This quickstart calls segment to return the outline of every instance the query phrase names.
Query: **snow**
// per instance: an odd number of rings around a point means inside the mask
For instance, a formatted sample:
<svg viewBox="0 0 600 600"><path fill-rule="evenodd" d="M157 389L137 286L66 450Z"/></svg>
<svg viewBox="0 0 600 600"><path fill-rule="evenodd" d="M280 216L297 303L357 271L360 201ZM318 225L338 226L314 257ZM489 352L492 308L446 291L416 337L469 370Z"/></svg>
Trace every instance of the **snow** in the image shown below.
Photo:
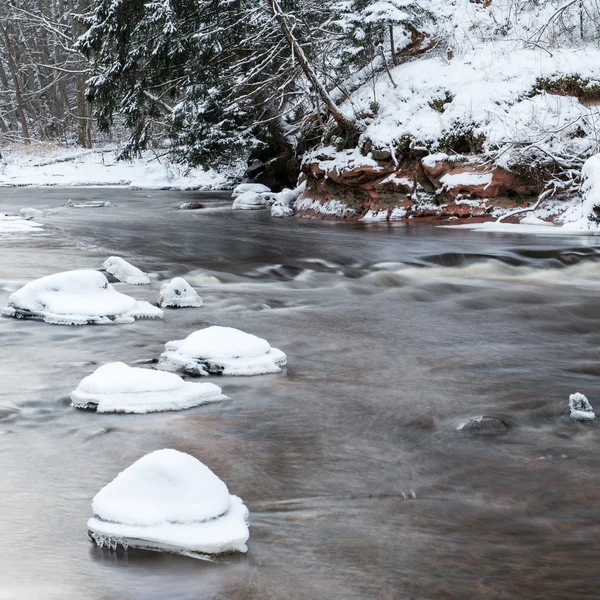
<svg viewBox="0 0 600 600"><path fill-rule="evenodd" d="M133 285L145 285L150 284L150 280L148 276L136 267L119 257L112 256L104 261L103 265L104 269L118 280Z"/></svg>
<svg viewBox="0 0 600 600"><path fill-rule="evenodd" d="M236 197L233 203L232 208L235 210L253 210L266 208L267 202L267 198L263 195L253 191L246 191Z"/></svg>
<svg viewBox="0 0 600 600"><path fill-rule="evenodd" d="M383 180L379 182L379 185L383 185L387 183L392 183L398 186L404 186L410 189L414 189L414 182L410 179L406 177L400 177L395 173L393 173L387 177Z"/></svg>
<svg viewBox="0 0 600 600"><path fill-rule="evenodd" d="M66 206L73 208L101 208L112 207L115 205L108 201L97 201L79 202L75 203L71 200L67 200Z"/></svg>
<svg viewBox="0 0 600 600"><path fill-rule="evenodd" d="M250 183L244 183L237 185L233 190L231 196L235 198L247 192L253 192L259 194L266 193L270 193L270 188L262 184Z"/></svg>
<svg viewBox="0 0 600 600"><path fill-rule="evenodd" d="M358 148L339 151L333 146L328 146L305 154L302 161L307 164L315 162L319 169L325 172L335 171L339 176L345 172L353 170L359 167L370 167L375 171L379 171L384 170L382 166L370 156L365 156L361 154Z"/></svg>
<svg viewBox="0 0 600 600"><path fill-rule="evenodd" d="M449 173L443 176L440 180L441 182L446 188L451 189L458 187L469 186L478 186L482 185L488 187L492 181L492 173L461 172L463 173Z"/></svg>
<svg viewBox="0 0 600 600"><path fill-rule="evenodd" d="M345 217L354 215L356 211L353 208L342 202L337 200L332 200L324 202L308 197L304 197L297 200L295 204L295 208L296 212L301 211L313 211L325 216Z"/></svg>
<svg viewBox="0 0 600 600"><path fill-rule="evenodd" d="M25 207L20 210L20 214L26 219L42 218L45 214L44 211L37 209L29 207Z"/></svg>
<svg viewBox="0 0 600 600"><path fill-rule="evenodd" d="M198 168L189 169L184 165L173 163L165 157L158 159L152 151L142 153L141 157L133 161L117 161L118 151L114 148L102 148L91 150L83 150L72 147L62 147L43 144L26 146L16 144L11 146L2 147L0 165L0 186L75 186L124 186L139 189L193 189L216 190L231 187L233 181L242 174L238 170L232 169L220 172Z"/></svg>
<svg viewBox="0 0 600 600"><path fill-rule="evenodd" d="M131 323L137 318L162 318L163 311L147 302L140 301L118 292L109 284L106 278L101 272L90 270L75 270L46 276L28 283L9 297L8 307L2 309L3 316L44 320L48 323L70 325Z"/></svg>
<svg viewBox="0 0 600 600"><path fill-rule="evenodd" d="M234 375L256 375L281 372L281 367L287 363L287 357L282 351L271 347L266 340L231 327L213 326L194 332L183 340L170 341L165 346L165 350L159 359L158 368L168 371L181 372L189 375L200 376L211 374Z"/></svg>
<svg viewBox="0 0 600 600"><path fill-rule="evenodd" d="M585 161L582 171L581 199L569 210L565 211L561 218L564 223L563 228L576 232L584 232L586 231L600 233L600 154L595 154Z"/></svg>
<svg viewBox="0 0 600 600"><path fill-rule="evenodd" d="M595 421L596 416L586 396L580 393L577 393L570 395L568 408L571 419L575 421L584 422Z"/></svg>
<svg viewBox="0 0 600 600"><path fill-rule="evenodd" d="M306 183L304 182L293 190L285 188L279 193L274 195L274 201L271 208L271 217L286 217L293 216L294 212L294 204L301 195L306 190Z"/></svg>
<svg viewBox="0 0 600 600"><path fill-rule="evenodd" d="M164 449L147 454L123 471L94 497L92 504L94 516L87 522L90 535L98 545L115 549L117 545L178 553L216 554L226 552L247 552L246 542L249 536L248 525L248 510L239 498L230 494L226 484L199 460L185 453L169 449Z"/></svg>
<svg viewBox="0 0 600 600"><path fill-rule="evenodd" d="M0 235L6 234L25 233L34 233L42 231L43 227L42 224L31 220L31 217L27 217L23 215L0 215Z"/></svg>
<svg viewBox="0 0 600 600"><path fill-rule="evenodd" d="M170 282L163 284L160 289L159 306L164 307L182 308L185 307L201 307L204 301L185 279L177 277Z"/></svg>
<svg viewBox="0 0 600 600"><path fill-rule="evenodd" d="M84 378L71 394L72 406L79 408L96 408L97 412L144 413L187 409L199 405L226 399L219 387L211 383L196 383L186 382L174 374L155 370L132 367L120 362L106 364L100 367L92 374Z"/></svg>

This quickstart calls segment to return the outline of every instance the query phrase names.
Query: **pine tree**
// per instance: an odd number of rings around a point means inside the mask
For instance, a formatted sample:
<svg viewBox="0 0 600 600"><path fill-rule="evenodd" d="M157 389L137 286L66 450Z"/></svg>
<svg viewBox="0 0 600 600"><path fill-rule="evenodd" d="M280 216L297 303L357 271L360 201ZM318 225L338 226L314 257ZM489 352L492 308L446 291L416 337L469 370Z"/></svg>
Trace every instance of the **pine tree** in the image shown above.
<svg viewBox="0 0 600 600"><path fill-rule="evenodd" d="M300 106L309 107L316 94L337 120L340 112L328 96L324 83L319 89L322 75L312 65L326 49L319 41L327 34L326 25L332 20L328 2L312 0L166 0L101 0L88 22L88 30L77 46L91 58L92 74L89 80L89 96L93 100L99 125L103 130L111 127L115 115L122 115L132 134L124 154L128 156L145 148L162 135L172 139L176 156L193 164L208 165L238 158L266 145L284 145L289 143L286 136L291 114L296 114Z"/></svg>

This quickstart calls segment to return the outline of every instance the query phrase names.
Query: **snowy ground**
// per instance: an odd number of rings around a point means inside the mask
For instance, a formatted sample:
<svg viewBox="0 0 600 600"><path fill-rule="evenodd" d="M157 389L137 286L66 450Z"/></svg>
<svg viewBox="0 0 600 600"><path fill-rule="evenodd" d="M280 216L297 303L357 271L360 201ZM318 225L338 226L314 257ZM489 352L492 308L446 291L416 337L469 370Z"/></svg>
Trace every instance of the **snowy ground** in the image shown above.
<svg viewBox="0 0 600 600"><path fill-rule="evenodd" d="M87 150L76 147L62 147L54 145L39 144L28 147L23 145L0 148L0 186L125 186L135 188L168 189L196 189L213 190L230 188L237 173L217 172L211 169L207 171L200 168L187 170L182 166L171 163L167 157L157 158L152 152L147 152L140 158L132 162L116 160L117 151L113 148L102 148Z"/></svg>

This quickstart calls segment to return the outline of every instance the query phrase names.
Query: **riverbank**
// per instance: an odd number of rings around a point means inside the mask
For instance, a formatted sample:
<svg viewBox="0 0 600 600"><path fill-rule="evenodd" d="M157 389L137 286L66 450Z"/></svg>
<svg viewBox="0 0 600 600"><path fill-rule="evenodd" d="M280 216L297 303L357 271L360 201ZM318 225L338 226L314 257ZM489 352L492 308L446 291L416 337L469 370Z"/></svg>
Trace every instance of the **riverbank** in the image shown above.
<svg viewBox="0 0 600 600"><path fill-rule="evenodd" d="M117 161L117 147L101 147L89 150L74 146L63 146L52 144L15 145L0 147L0 187L45 187L49 186L72 187L90 187L95 186L124 187L145 189L204 190L230 189L239 174L233 169L218 172L212 169L190 168L171 162L167 156L162 156L149 151L133 161Z"/></svg>

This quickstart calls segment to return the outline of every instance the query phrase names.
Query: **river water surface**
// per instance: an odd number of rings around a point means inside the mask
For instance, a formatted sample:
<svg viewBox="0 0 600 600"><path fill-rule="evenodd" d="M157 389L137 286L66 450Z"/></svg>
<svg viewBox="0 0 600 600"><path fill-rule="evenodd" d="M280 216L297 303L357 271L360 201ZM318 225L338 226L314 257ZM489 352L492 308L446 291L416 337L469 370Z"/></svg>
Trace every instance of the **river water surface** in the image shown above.
<svg viewBox="0 0 600 600"><path fill-rule="evenodd" d="M0 211L11 213L25 206L59 209L42 219L45 231L34 236L0 237L0 304L5 306L10 293L33 278L73 268L100 268L106 256L119 255L153 275L152 286L115 286L136 298L156 301L161 280L181 275L199 289L205 307L167 312L163 321L139 321L132 325L69 327L0 318L0 599L51 600L357 599L560 599L600 597L600 430L572 423L562 414L570 393L581 391L600 409L600 243L589 237L533 238L416 226L272 220L266 211L232 213L227 195L123 190L0 190ZM95 492L144 454L167 446L191 453L208 465L251 510L249 554L205 561L140 552L117 555L94 547L87 538L86 524ZM131 416L97 414L70 409L68 393L101 363L118 360L141 365L158 357L165 343L211 324L233 326L263 337L288 354L288 371L279 375L215 380L232 401L181 412ZM456 429L464 421L483 415L498 415L509 427L503 435L477 435ZM85 210L61 206L68 200L111 200L115 207ZM204 201L206 210L178 211L176 206L187 199Z"/></svg>

